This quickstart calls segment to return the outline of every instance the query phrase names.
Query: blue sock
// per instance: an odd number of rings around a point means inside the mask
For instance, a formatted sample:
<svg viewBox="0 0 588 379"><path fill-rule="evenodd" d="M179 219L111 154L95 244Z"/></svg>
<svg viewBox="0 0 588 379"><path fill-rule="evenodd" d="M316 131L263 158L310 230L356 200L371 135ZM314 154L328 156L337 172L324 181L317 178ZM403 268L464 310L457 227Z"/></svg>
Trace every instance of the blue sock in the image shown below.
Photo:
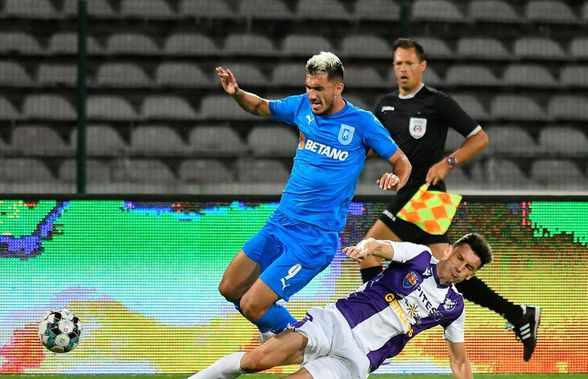
<svg viewBox="0 0 588 379"><path fill-rule="evenodd" d="M266 313L258 320L253 323L259 328L260 332L264 333L270 331L277 334L287 328L289 324L292 324L296 322L296 320L289 312L286 308L278 304L274 303Z"/></svg>

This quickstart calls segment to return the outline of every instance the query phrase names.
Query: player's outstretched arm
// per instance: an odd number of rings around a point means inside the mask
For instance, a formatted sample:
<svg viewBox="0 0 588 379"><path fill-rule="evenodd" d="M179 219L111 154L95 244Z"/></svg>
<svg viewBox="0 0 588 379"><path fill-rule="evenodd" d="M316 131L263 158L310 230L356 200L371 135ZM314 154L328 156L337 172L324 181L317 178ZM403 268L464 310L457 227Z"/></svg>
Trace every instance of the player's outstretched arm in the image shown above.
<svg viewBox="0 0 588 379"><path fill-rule="evenodd" d="M377 240L373 238L368 238L363 240L354 246L345 247L342 251L350 258L357 261L361 261L367 257L371 255L390 260L394 257L394 250L391 244L386 241L381 240Z"/></svg>
<svg viewBox="0 0 588 379"><path fill-rule="evenodd" d="M412 170L412 165L402 150L398 149L389 160L389 163L393 165L394 169L394 174L388 173L383 174L380 179L376 180L381 189L389 190L393 190L397 191L405 185L409 177Z"/></svg>
<svg viewBox="0 0 588 379"><path fill-rule="evenodd" d="M450 364L452 372L455 378L460 379L473 379L473 375L472 373L470 364L466 354L465 343L456 343L448 341L447 340L450 359Z"/></svg>
<svg viewBox="0 0 588 379"><path fill-rule="evenodd" d="M216 72L219 78L221 84L226 93L232 96L239 105L246 111L251 114L268 118L272 116L269 108L269 101L258 96L258 95L241 90L238 85L235 75L228 69L218 66L220 67L216 67Z"/></svg>

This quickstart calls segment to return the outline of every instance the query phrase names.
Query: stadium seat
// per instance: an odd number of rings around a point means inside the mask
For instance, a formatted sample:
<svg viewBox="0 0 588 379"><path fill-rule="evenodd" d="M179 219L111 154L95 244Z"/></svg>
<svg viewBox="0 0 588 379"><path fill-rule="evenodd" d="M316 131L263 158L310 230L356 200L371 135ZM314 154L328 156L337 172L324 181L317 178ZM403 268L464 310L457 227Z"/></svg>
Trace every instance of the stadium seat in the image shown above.
<svg viewBox="0 0 588 379"><path fill-rule="evenodd" d="M238 15L246 18L280 20L289 19L293 17L292 13L282 0L241 0L239 3Z"/></svg>
<svg viewBox="0 0 588 379"><path fill-rule="evenodd" d="M86 162L86 178L88 183L106 183L110 181L110 170L108 164L99 160L93 159L88 159ZM58 170L58 177L60 181L64 181L68 183L75 183L77 180L77 162L71 158L67 160L63 161Z"/></svg>
<svg viewBox="0 0 588 379"><path fill-rule="evenodd" d="M273 70L270 83L274 86L294 86L299 87L304 84L305 76L305 68L303 64L297 63L278 63Z"/></svg>
<svg viewBox="0 0 588 379"><path fill-rule="evenodd" d="M258 67L257 65L246 63L222 63L219 65L231 70L237 79L239 84L244 86L248 88L253 87L260 87L267 86L269 83L265 76ZM217 84L217 77L215 76L214 80ZM301 86L304 85L302 81Z"/></svg>
<svg viewBox="0 0 588 379"><path fill-rule="evenodd" d="M459 39L457 43L456 52L459 57L466 58L474 58L493 59L500 60L511 59L511 55L503 44L499 40L489 37L464 37Z"/></svg>
<svg viewBox="0 0 588 379"><path fill-rule="evenodd" d="M355 19L359 20L374 21L396 21L400 20L400 7L394 0L357 0L355 4L353 15Z"/></svg>
<svg viewBox="0 0 588 379"><path fill-rule="evenodd" d="M575 190L585 190L588 183L583 173L574 162L569 160L557 159L540 159L533 161L530 172L531 179L535 181L542 187L548 189Z"/></svg>
<svg viewBox="0 0 588 379"><path fill-rule="evenodd" d="M569 54L572 58L581 59L588 59L588 37L577 37L573 38L569 46ZM588 9L588 5L584 8Z"/></svg>
<svg viewBox="0 0 588 379"><path fill-rule="evenodd" d="M423 77L423 82L427 85L434 87L443 85L443 81L437 72L431 67L427 67L427 68L423 74L422 79ZM397 82L394 76L394 72L391 70L390 72L391 78L390 78L392 83L393 83Z"/></svg>
<svg viewBox="0 0 588 379"><path fill-rule="evenodd" d="M127 146L118 132L108 125L96 124L88 125L86 129L87 152L89 156L112 157L117 157L126 155L127 150ZM70 138L72 146L77 147L77 137L78 133L77 129L73 129Z"/></svg>
<svg viewBox="0 0 588 379"><path fill-rule="evenodd" d="M140 126L134 128L131 133L131 142L128 151L136 155L153 156L166 156L185 155L188 151L188 147L176 131L168 127L162 126Z"/></svg>
<svg viewBox="0 0 588 379"><path fill-rule="evenodd" d="M203 34L191 33L179 33L177 34L171 34L166 40L164 44L163 50L166 55L191 56L198 56L219 55L220 50L211 38Z"/></svg>
<svg viewBox="0 0 588 379"><path fill-rule="evenodd" d="M536 185L523 171L520 167L511 160L495 157L487 160L484 165L483 170L483 175L485 178L485 182L484 186L490 189L497 189L501 190L508 189L517 189L526 190L533 189Z"/></svg>
<svg viewBox="0 0 588 379"><path fill-rule="evenodd" d="M1 182L12 183L10 182L23 183L55 182L55 179L46 165L40 160L32 158L7 158L2 160L0 167L0 177L2 178Z"/></svg>
<svg viewBox="0 0 588 379"><path fill-rule="evenodd" d="M345 57L362 58L380 58L393 59L393 54L392 49L388 42L382 38L374 35L351 35L343 38L341 44L341 55Z"/></svg>
<svg viewBox="0 0 588 379"><path fill-rule="evenodd" d="M245 55L250 56L273 56L277 54L272 42L268 37L262 35L242 34L233 34L228 36L225 40L223 51L224 54L230 56L241 56Z"/></svg>
<svg viewBox="0 0 588 379"><path fill-rule="evenodd" d="M371 111L373 107L367 104L365 100L363 98L344 92L343 94L343 98L355 106L365 110L369 110Z"/></svg>
<svg viewBox="0 0 588 379"><path fill-rule="evenodd" d="M71 104L63 97L56 95L43 95L27 95L24 100L23 105L23 114L27 119L44 121L48 120L55 121L72 121L76 119L76 112Z"/></svg>
<svg viewBox="0 0 588 379"><path fill-rule="evenodd" d="M282 54L289 56L300 56L308 58L320 51L328 51L333 52L334 48L330 42L324 37L308 34L309 35L296 34L285 36L282 45Z"/></svg>
<svg viewBox="0 0 588 379"><path fill-rule="evenodd" d="M489 138L489 143L485 151L491 155L499 157L504 155L525 156L532 156L538 153L539 151L537 144L526 130L520 127L501 124L500 126L489 126L484 128ZM516 144L512 142L516 140Z"/></svg>
<svg viewBox="0 0 588 379"><path fill-rule="evenodd" d="M178 12L179 15L187 17L191 17L199 19L202 18L232 18L235 16L234 11L232 11L224 0L217 0L213 1L205 0L182 0L179 5Z"/></svg>
<svg viewBox="0 0 588 379"><path fill-rule="evenodd" d="M304 19L337 20L346 20L350 19L350 15L345 8L342 3L336 0L323 0L319 2L312 0L299 0L296 9L296 15L300 18Z"/></svg>
<svg viewBox="0 0 588 379"><path fill-rule="evenodd" d="M190 132L188 146L189 150L194 154L198 156L209 157L227 157L238 156L248 151L248 148L235 131L230 126L200 126L195 128Z"/></svg>
<svg viewBox="0 0 588 379"><path fill-rule="evenodd" d="M110 4L107 0L91 0L86 2L87 11L89 18L115 18L116 14ZM65 16L72 17L77 17L78 13L78 4L79 0L65 0L62 12Z"/></svg>
<svg viewBox="0 0 588 379"><path fill-rule="evenodd" d="M119 159L112 162L110 166L111 170L112 178L114 182L129 183L153 183L157 184L162 183L167 183L167 184L175 182L175 176L168 166L160 160L152 159Z"/></svg>
<svg viewBox="0 0 588 379"><path fill-rule="evenodd" d="M193 120L199 117L198 116L187 100L181 97L168 95L153 95L145 97L145 98L142 104L140 113L143 118L149 120Z"/></svg>
<svg viewBox="0 0 588 379"><path fill-rule="evenodd" d="M528 97L521 95L498 95L491 101L490 108L491 109L490 114L494 120L517 120L524 121L545 120L547 117L544 111L535 101Z"/></svg>
<svg viewBox="0 0 588 379"><path fill-rule="evenodd" d="M230 121L234 120L237 121L241 120L245 121L250 120L257 120L258 118L246 112L242 109L239 106L229 95L207 95L202 101L200 108L200 113L205 119L216 120Z"/></svg>
<svg viewBox="0 0 588 379"><path fill-rule="evenodd" d="M31 78L23 66L16 62L4 61L0 63L0 85L10 87L25 87L30 86L34 83Z"/></svg>
<svg viewBox="0 0 588 379"><path fill-rule="evenodd" d="M457 65L449 67L445 79L445 84L449 86L493 86L498 85L498 80L492 71L484 66L467 64L465 65Z"/></svg>
<svg viewBox="0 0 588 379"><path fill-rule="evenodd" d="M453 152L461 146L465 140L465 137L463 136L458 132L451 128L449 128L444 149L445 149L446 152Z"/></svg>
<svg viewBox="0 0 588 379"><path fill-rule="evenodd" d="M149 19L169 19L174 17L174 13L168 4L165 0L123 0L120 4L120 15L125 18L132 18L130 17Z"/></svg>
<svg viewBox="0 0 588 379"><path fill-rule="evenodd" d="M47 50L49 54L57 55L62 54L72 55L77 54L78 48L77 34L72 32L60 32L52 35L49 40ZM88 54L98 54L102 53L103 49L92 36L88 36L86 42L86 49Z"/></svg>
<svg viewBox="0 0 588 379"><path fill-rule="evenodd" d="M451 191L469 189L476 187L481 187L484 185L478 181L474 182L466 173L462 167L458 167L453 169L444 180L447 184L448 190Z"/></svg>
<svg viewBox="0 0 588 379"><path fill-rule="evenodd" d="M384 80L373 67L363 67L347 66L345 69L345 86L351 89L356 88L392 88L388 80Z"/></svg>
<svg viewBox="0 0 588 379"><path fill-rule="evenodd" d="M106 52L109 54L134 55L155 55L159 54L159 50L154 41L149 36L139 33L117 33L119 34L114 34L109 37L106 42Z"/></svg>
<svg viewBox="0 0 588 379"><path fill-rule="evenodd" d="M452 96L457 103L461 106L463 110L469 114L473 119L479 122L480 121L488 120L490 118L487 111L485 110L483 105L480 102L474 95L464 94L456 94Z"/></svg>
<svg viewBox="0 0 588 379"><path fill-rule="evenodd" d="M183 88L181 87L202 88L208 88L216 85L216 82L213 83L210 77L212 75L206 75L199 66L189 63L181 63L167 62L159 65L156 70L155 77L155 81L159 86L164 87Z"/></svg>
<svg viewBox="0 0 588 379"><path fill-rule="evenodd" d="M431 21L440 22L448 22L452 23L464 21L464 17L456 5L448 0L417 0L412 2L411 17L414 21L423 22Z"/></svg>
<svg viewBox="0 0 588 379"><path fill-rule="evenodd" d="M432 58L444 58L453 57L453 53L450 49L448 45L442 40L437 38L431 37L421 37L415 39L423 46L426 56Z"/></svg>
<svg viewBox="0 0 588 379"><path fill-rule="evenodd" d="M393 167L386 161L382 159L376 158L366 160L365 166L360 175L359 182L365 184L372 184L377 187L376 181L385 173L389 172L393 172Z"/></svg>
<svg viewBox="0 0 588 379"><path fill-rule="evenodd" d="M87 118L90 120L101 120L124 121L131 121L139 119L137 113L125 98L119 96L103 95L94 95L87 98Z"/></svg>
<svg viewBox="0 0 588 379"><path fill-rule="evenodd" d="M560 84L564 86L575 87L581 87L588 88L588 65L575 65L571 66L567 66L563 68L560 73Z"/></svg>
<svg viewBox="0 0 588 379"><path fill-rule="evenodd" d="M521 37L514 42L513 53L520 58L543 59L563 59L567 57L560 45L553 40L541 37Z"/></svg>
<svg viewBox="0 0 588 379"><path fill-rule="evenodd" d="M235 167L239 182L255 184L260 183L272 183L283 184L285 185L289 177L289 172L280 161L277 160L261 159L241 158L235 163Z"/></svg>
<svg viewBox="0 0 588 379"><path fill-rule="evenodd" d="M181 162L178 169L178 174L180 181L190 184L203 184L226 183L232 183L235 179L235 175L224 164L217 160L207 159L190 159Z"/></svg>
<svg viewBox="0 0 588 379"><path fill-rule="evenodd" d="M255 157L263 157L278 158L283 157L285 158L294 156L298 145L298 138L295 132L292 128L285 126L275 126L259 126L252 129L247 138L247 144Z"/></svg>
<svg viewBox="0 0 588 379"><path fill-rule="evenodd" d="M527 20L538 23L576 24L578 21L573 12L565 2L553 0L532 0L527 3L525 10L525 16Z"/></svg>
<svg viewBox="0 0 588 379"><path fill-rule="evenodd" d="M17 120L21 118L20 114L13 104L9 100L4 97L0 97L0 120Z"/></svg>
<svg viewBox="0 0 588 379"><path fill-rule="evenodd" d="M547 107L549 116L554 120L571 121L588 121L588 98L584 96L562 95L555 95L550 99Z"/></svg>
<svg viewBox="0 0 588 379"><path fill-rule="evenodd" d="M13 153L19 154L25 156L56 156L73 154L73 148L65 143L55 130L43 125L30 125L26 126L19 126L13 131L11 140L10 149Z"/></svg>
<svg viewBox="0 0 588 379"><path fill-rule="evenodd" d="M547 69L544 65L532 64L513 64L505 68L502 78L503 85L508 86L537 87L546 87L550 88L558 85L554 77Z"/></svg>
<svg viewBox="0 0 588 379"><path fill-rule="evenodd" d="M131 63L105 63L100 65L95 76L95 82L97 86L104 87L122 88L139 87L151 87L151 80L142 68L135 64Z"/></svg>
<svg viewBox="0 0 588 379"><path fill-rule="evenodd" d="M0 32L0 53L7 55L21 54L26 55L32 55L43 54L43 50L36 39L31 35L21 32Z"/></svg>
<svg viewBox="0 0 588 379"><path fill-rule="evenodd" d="M472 20L476 21L500 23L520 23L522 20L510 3L502 0L472 0L469 5L468 15Z"/></svg>
<svg viewBox="0 0 588 379"><path fill-rule="evenodd" d="M59 18L59 15L49 0L5 0L3 12L5 16L9 17L29 19L48 19Z"/></svg>
<svg viewBox="0 0 588 379"><path fill-rule="evenodd" d="M554 127L546 127L541 130L538 141L543 154L548 154L562 156L569 156L582 155L588 152L588 139L582 130L569 127L556 126Z"/></svg>
<svg viewBox="0 0 588 379"><path fill-rule="evenodd" d="M582 7L581 13L581 17L583 21L588 21L588 1L584 1L584 3Z"/></svg>
<svg viewBox="0 0 588 379"><path fill-rule="evenodd" d="M77 82L77 65L53 64L40 64L37 71L36 80L38 84L45 86L57 86L74 87Z"/></svg>

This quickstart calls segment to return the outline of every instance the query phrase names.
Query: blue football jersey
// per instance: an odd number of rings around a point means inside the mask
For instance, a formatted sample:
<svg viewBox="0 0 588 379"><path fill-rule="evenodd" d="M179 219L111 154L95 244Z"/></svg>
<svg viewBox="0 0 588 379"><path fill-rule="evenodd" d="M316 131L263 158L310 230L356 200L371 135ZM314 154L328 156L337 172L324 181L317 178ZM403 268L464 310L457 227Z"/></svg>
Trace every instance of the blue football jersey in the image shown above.
<svg viewBox="0 0 588 379"><path fill-rule="evenodd" d="M316 115L312 113L307 94L288 97L280 100L273 100L269 102L270 111L276 120L299 127L299 141L290 178L283 192L279 210L291 218L321 227L330 231L339 231L345 226L349 203L352 199L359 176L364 166L367 153L371 147L380 157L387 160L399 149L388 132L372 113L358 108L347 102L342 111L329 115Z"/></svg>

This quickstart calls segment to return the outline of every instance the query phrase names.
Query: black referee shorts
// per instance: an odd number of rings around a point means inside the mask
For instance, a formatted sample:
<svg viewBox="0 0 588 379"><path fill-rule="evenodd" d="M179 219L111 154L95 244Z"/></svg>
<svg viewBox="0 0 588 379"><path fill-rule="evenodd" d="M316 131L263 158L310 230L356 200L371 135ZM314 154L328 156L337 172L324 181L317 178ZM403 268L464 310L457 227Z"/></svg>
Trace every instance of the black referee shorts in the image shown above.
<svg viewBox="0 0 588 379"><path fill-rule="evenodd" d="M430 234L424 231L416 225L398 218L395 213L390 209L394 209L397 207L393 204L385 211L381 214L379 219L393 232L403 241L426 245L441 243L450 243L446 233L442 235L438 235Z"/></svg>

